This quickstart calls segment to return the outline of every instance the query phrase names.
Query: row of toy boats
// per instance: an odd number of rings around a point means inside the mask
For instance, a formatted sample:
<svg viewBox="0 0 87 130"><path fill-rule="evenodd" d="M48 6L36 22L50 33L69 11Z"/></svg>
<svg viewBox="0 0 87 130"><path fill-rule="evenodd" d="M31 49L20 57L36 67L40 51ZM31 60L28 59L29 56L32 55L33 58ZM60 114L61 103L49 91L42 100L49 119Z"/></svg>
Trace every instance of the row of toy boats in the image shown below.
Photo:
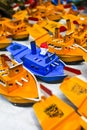
<svg viewBox="0 0 87 130"><path fill-rule="evenodd" d="M32 41L31 44L31 49L30 49L26 46L16 43L11 44L7 49L14 57L17 62L16 62L4 54L1 54L0 57L0 93L6 97L9 101L16 104L19 103L19 104L21 103L25 104L26 103L35 102L40 100L40 96L39 87L37 82L33 74L37 77L46 82L52 83L55 82L61 82L67 76L67 72L66 74L65 71L69 71L74 74L80 74L82 73L78 70L76 70L67 66L60 60L56 54L51 54L53 53L48 52L48 49L42 47L47 47L47 44L43 42L41 50L38 47L37 48L34 41ZM27 69L27 70L21 65L23 64ZM17 63L18 62L20 63Z"/></svg>
<svg viewBox="0 0 87 130"><path fill-rule="evenodd" d="M40 46L40 44L43 42L47 42L49 50L51 53L55 53L66 63L72 64L73 63L78 63L84 60L87 61L87 54L86 47L87 49L86 40L86 36L87 30L86 25L86 20L87 18L84 16L76 16L69 14L64 15L62 18L64 18L66 21L66 25L63 25L61 22L59 23L53 21L47 20L39 20L38 23L31 26L28 23L26 19L26 15L27 15L26 11L20 11L22 12L18 12L19 16L23 13L24 13L24 19L19 18L15 20L10 20L3 18L2 18L0 22L1 26L1 30L2 30L0 38L0 48L3 48L9 45L12 41L11 39L7 39L7 37L10 37L16 40L25 39L27 39L29 36L30 35L35 39L37 46L41 47ZM78 22L76 21L80 20L79 25L77 25ZM33 16L31 20L33 20L34 17ZM84 21L85 23L83 26ZM83 32L81 31L84 30ZM31 18L30 16L29 18ZM69 16L69 20L68 18ZM79 45L76 45L77 44Z"/></svg>
<svg viewBox="0 0 87 130"><path fill-rule="evenodd" d="M43 42L41 41L46 42L47 42L49 50L52 53L56 53L64 62L72 64L73 63L78 63L84 60L87 61L87 57L86 42L86 30L84 33L85 39L85 43L82 47L82 44L79 45L79 43L75 44L74 45L74 40L78 41L77 40L79 39L76 40L73 35L76 35L71 31L73 30L67 30L67 34L62 34L63 33L65 33L60 30L64 31L64 28L66 33L66 31L65 27L61 25L60 27L57 27L53 30L55 30L54 36L53 34L50 38L50 36L46 30L45 30L37 24L36 24L32 27L28 26L28 29L31 34L35 39L37 46L41 47L40 46L40 44ZM7 39L7 37L10 37L11 33L12 32L13 32L13 36L11 36L15 39L28 38L29 34L28 32L27 34L26 27L21 26L25 24L19 20L15 20L17 21L14 21L15 26L16 25L20 23L21 23L19 28L19 24L16 28L18 30L18 34L17 31L15 31L14 27L10 29L10 27L11 25L4 27L8 29L6 30L11 30L7 34L5 30L4 33L5 31L5 35L1 35L0 38L1 39L0 42L1 42L0 44L0 48L3 48L9 45L12 41L11 39ZM50 26L52 26L57 25L53 23L55 22L50 22L52 21L48 22L48 25ZM50 31L51 31L49 27L45 27L47 29ZM61 35L59 34L61 33Z"/></svg>
<svg viewBox="0 0 87 130"><path fill-rule="evenodd" d="M23 65L32 72L35 76L44 81L50 83L56 82L60 82L63 81L63 80L67 75L68 74L64 72L67 71L71 71L71 68L67 67L63 61L59 59L59 58L55 53L53 54L48 51L48 44L45 42L41 44L40 48L36 46L36 45L35 41L31 41L30 44L30 48L27 46L20 44L16 42L13 42L9 47L8 45L7 49L18 63L24 62L23 63ZM80 71L76 71L72 70L72 73L80 74Z"/></svg>
<svg viewBox="0 0 87 130"><path fill-rule="evenodd" d="M33 35L32 33L32 32L36 30L35 29L35 28L30 29L30 26L34 24L35 23L43 23L44 20L47 19L50 21L51 20L51 21L55 21L60 19L65 17L66 18L67 16L65 12L61 18L60 15L62 14L59 14L64 12L64 8L63 6L65 5L59 4L62 2L58 1L58 6L53 5L51 2L41 3L43 4L39 5L35 8L31 10L27 9L29 8L29 4L28 2L26 3L27 5L25 10L18 11L13 15L12 19L0 18L0 24L3 28L3 32L4 38L2 37L3 40L2 41L3 45L0 48L2 48L6 46L6 45L4 42L8 43L7 45L9 44L11 43L11 40L8 41L10 42L8 42L5 40L4 39L10 36L12 39L19 40L27 39L29 35ZM38 35L40 36L38 36L36 37L38 38L34 37L36 41L36 39L40 39L40 37L42 42L45 39L41 37L46 36L47 32L43 29L43 31L40 26L38 30L37 28L38 28L37 26L36 31L37 31L41 30L42 36L41 35L41 34L39 35L39 33L37 35ZM54 18L54 14L56 19L51 19L53 18ZM82 17L80 16L75 16L78 17ZM48 34L47 37L45 37L46 38L48 37L49 38ZM59 19L57 17L58 14ZM28 21L32 21L32 23L30 22ZM44 16L41 15L45 14L44 15ZM51 18L49 18L49 17L53 17ZM52 13L51 11L52 9ZM35 37L36 35L34 35ZM67 2L66 3L67 5ZM74 15L73 16L74 18Z"/></svg>

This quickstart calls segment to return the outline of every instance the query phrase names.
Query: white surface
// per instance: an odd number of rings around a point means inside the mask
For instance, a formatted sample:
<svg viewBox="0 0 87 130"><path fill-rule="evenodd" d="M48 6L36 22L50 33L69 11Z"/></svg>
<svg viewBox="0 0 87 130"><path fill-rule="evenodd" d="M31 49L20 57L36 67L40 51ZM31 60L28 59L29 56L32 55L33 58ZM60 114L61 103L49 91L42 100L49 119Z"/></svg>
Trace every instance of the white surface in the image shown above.
<svg viewBox="0 0 87 130"><path fill-rule="evenodd" d="M0 96L0 130L41 130L38 120L37 120L33 110L32 106L26 107L19 107L15 106L10 103L5 99L4 98L3 96ZM56 83L57 84L51 84L45 83L41 81L38 81L40 85L40 83L41 83L47 87L52 90L52 92L67 103L71 105L72 106L73 106L68 99L64 96L59 88L60 84ZM86 80L87 78L86 79L87 75L87 63L84 62L79 65L72 65L72 67L80 69L82 73L82 75L78 76L82 79ZM28 45L29 45L28 41L25 42L27 46ZM24 42L21 42L22 43L24 44ZM1 51L0 53L2 53Z"/></svg>

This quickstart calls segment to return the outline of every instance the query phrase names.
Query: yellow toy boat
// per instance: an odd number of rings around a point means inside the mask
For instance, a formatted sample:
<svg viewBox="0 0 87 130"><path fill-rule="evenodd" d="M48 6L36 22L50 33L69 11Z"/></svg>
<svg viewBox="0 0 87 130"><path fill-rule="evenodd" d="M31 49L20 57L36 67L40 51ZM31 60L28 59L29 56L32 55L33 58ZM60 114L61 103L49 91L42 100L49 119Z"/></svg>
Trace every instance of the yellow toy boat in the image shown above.
<svg viewBox="0 0 87 130"><path fill-rule="evenodd" d="M53 12L53 13L48 15L47 18L52 21L56 21L56 22L60 20L61 18L61 14L59 14L55 12Z"/></svg>
<svg viewBox="0 0 87 130"><path fill-rule="evenodd" d="M23 20L27 18L28 17L28 13L27 10L21 10L19 11L14 14L13 14L12 18L18 20Z"/></svg>
<svg viewBox="0 0 87 130"><path fill-rule="evenodd" d="M47 31L53 33L51 34L55 34L55 28L61 28L59 27L63 25L60 23L58 23L54 21L48 20L43 20L45 21L41 21L39 24L39 26L40 26L47 30Z"/></svg>
<svg viewBox="0 0 87 130"><path fill-rule="evenodd" d="M10 19L3 17L1 17L0 20L0 24L5 25L3 24L10 21Z"/></svg>
<svg viewBox="0 0 87 130"><path fill-rule="evenodd" d="M66 78L62 83L60 86L60 88L64 94L77 108L78 113L83 116L82 119L86 122L81 121L81 123L85 130L87 129L87 104L86 106L87 102L87 86L86 88L87 82L84 81L77 77L73 77L71 78Z"/></svg>
<svg viewBox="0 0 87 130"><path fill-rule="evenodd" d="M0 38L0 49L2 49L6 47L10 44L11 44L12 40L5 37L6 36L1 35Z"/></svg>
<svg viewBox="0 0 87 130"><path fill-rule="evenodd" d="M12 41L13 40L6 38L10 35L6 32L5 32L3 27L1 23L0 28L0 49L2 49L8 46Z"/></svg>
<svg viewBox="0 0 87 130"><path fill-rule="evenodd" d="M75 43L78 44L86 49L87 47L87 25L85 24L84 23L81 27L80 24L76 21L73 22L77 25L75 26L78 26L73 36L74 38Z"/></svg>
<svg viewBox="0 0 87 130"><path fill-rule="evenodd" d="M79 108L78 109L78 114L79 112L81 116L82 115L81 125L82 125L85 130L87 129L87 96L81 104ZM83 120L84 120L84 121L83 122Z"/></svg>
<svg viewBox="0 0 87 130"><path fill-rule="evenodd" d="M83 48L78 47L75 45L74 44L74 38L72 37L73 33L74 32L70 32L69 34L69 30L66 35L66 31L65 27L61 26L63 29L64 27L62 37L60 33L61 27L60 29L58 28L55 29L55 33L54 37L52 37L48 40L49 50L51 53L56 53L60 58L61 59L65 62L70 64L77 63L78 63L84 60L85 59L86 61L86 55L87 55L85 51L83 50L81 49Z"/></svg>
<svg viewBox="0 0 87 130"><path fill-rule="evenodd" d="M12 38L16 40L21 40L28 39L29 33L27 31L25 23L21 20L15 20L5 23L5 28L8 32L12 34Z"/></svg>
<svg viewBox="0 0 87 130"><path fill-rule="evenodd" d="M81 78L75 77L71 77L73 78L66 78L62 83L60 86L60 88L63 92L73 103L74 104L79 108L82 102L83 102L87 95L86 92L86 85L87 83L80 79Z"/></svg>
<svg viewBox="0 0 87 130"><path fill-rule="evenodd" d="M27 29L29 33L33 38L36 42L37 43L37 47L38 46L43 42L49 41L48 40L50 36L46 30L41 27L37 24L32 25L34 26L28 26Z"/></svg>
<svg viewBox="0 0 87 130"><path fill-rule="evenodd" d="M39 101L40 99L39 87L35 78L32 74L32 73L26 70L22 65L23 64L19 64L12 60L7 56L5 54L1 54L3 55L0 55L0 94L1 94L9 101L16 104L23 104L25 105L27 103L33 103Z"/></svg>
<svg viewBox="0 0 87 130"><path fill-rule="evenodd" d="M43 88L43 91L48 91L45 93L51 96L47 98L46 97L44 98L43 96L42 101L39 102L35 104L34 105L33 107L37 118L40 124L42 129L45 130L71 130L69 129L74 130L81 130L80 120L81 120L79 116L74 110L73 108L72 108L61 100L61 98L60 100L57 96L53 95L52 94L47 88L43 87L43 85L41 85L41 88Z"/></svg>

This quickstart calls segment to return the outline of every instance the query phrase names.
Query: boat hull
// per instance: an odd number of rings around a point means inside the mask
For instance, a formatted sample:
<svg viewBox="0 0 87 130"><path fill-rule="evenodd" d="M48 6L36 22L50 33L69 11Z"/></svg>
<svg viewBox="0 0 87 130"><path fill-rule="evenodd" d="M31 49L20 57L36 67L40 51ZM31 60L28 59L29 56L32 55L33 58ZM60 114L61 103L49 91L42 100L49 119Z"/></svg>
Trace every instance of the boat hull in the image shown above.
<svg viewBox="0 0 87 130"><path fill-rule="evenodd" d="M50 83L52 83L59 82L59 83L63 81L63 79L67 76L58 76L52 77L40 76L35 76L45 82Z"/></svg>
<svg viewBox="0 0 87 130"><path fill-rule="evenodd" d="M29 69L28 63L29 65L28 61L23 60L25 61L23 61L24 66L32 72L36 77L45 82L49 83L60 82L67 76L64 72L64 64L61 62L58 63L61 65L58 66L53 70L49 73L45 75L42 75L34 71L30 68ZM18 57L13 57L17 60L18 62L17 58Z"/></svg>
<svg viewBox="0 0 87 130"><path fill-rule="evenodd" d="M0 49L2 49L10 45L12 41L11 40L6 38L5 40L5 38L2 40L0 40Z"/></svg>
<svg viewBox="0 0 87 130"><path fill-rule="evenodd" d="M28 39L29 35L28 33L24 34L20 33L22 34L18 33L20 34L16 34L11 37L15 40L23 40Z"/></svg>
<svg viewBox="0 0 87 130"><path fill-rule="evenodd" d="M31 104L32 104L36 102L38 101L36 101L27 99L19 97L15 97L9 96L4 95L5 98L10 102L15 105L21 105L19 106L23 105L25 106ZM39 97L36 98L39 99Z"/></svg>
<svg viewBox="0 0 87 130"><path fill-rule="evenodd" d="M76 64L81 62L84 61L83 56L75 55L64 55L66 56L62 55L58 55L62 61L63 61L67 64Z"/></svg>
<svg viewBox="0 0 87 130"><path fill-rule="evenodd" d="M0 43L0 49L2 49L8 46L9 46L10 43Z"/></svg>

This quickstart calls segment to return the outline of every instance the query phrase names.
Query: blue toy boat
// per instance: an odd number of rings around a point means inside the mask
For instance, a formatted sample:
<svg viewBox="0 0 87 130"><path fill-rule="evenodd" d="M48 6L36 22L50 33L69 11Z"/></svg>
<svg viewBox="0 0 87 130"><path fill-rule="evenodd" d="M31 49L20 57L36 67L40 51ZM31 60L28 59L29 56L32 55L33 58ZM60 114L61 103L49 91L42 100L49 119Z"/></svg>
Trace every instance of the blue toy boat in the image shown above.
<svg viewBox="0 0 87 130"><path fill-rule="evenodd" d="M33 72L34 75L45 82L51 83L56 82L60 82L67 76L64 72L64 66L65 66L63 62L60 60L58 56L55 55L57 54L53 54L47 51L47 46L44 42L41 47L41 48L36 47L35 41L32 41L30 45L31 45L31 49L26 46L20 44L15 42L10 45L7 49L12 55L16 61L20 63L23 62L23 65L32 72Z"/></svg>

